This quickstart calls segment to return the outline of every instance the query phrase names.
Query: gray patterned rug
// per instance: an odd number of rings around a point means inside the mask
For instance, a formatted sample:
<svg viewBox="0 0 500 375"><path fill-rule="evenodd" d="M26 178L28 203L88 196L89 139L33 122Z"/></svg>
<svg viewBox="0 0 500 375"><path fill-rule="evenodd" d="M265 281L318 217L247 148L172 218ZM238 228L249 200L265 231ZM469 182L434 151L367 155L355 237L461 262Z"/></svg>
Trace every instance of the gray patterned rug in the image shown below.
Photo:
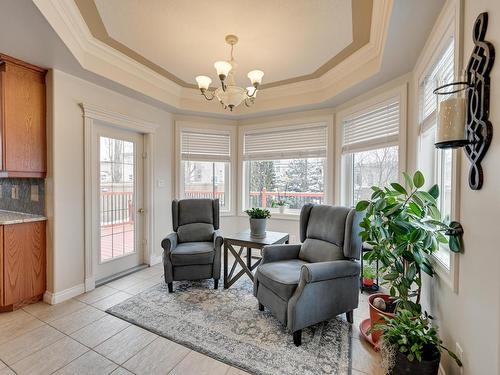
<svg viewBox="0 0 500 375"><path fill-rule="evenodd" d="M351 365L350 350L351 344L350 325L339 317L303 330L303 344L299 347L294 346L291 334L268 312L259 312L257 302L252 293L252 285L249 279L241 279L228 290L220 289L215 291L211 281L174 283L175 293L169 295L166 285L158 285L106 310L111 314L206 355L251 373L264 375L293 374L309 375L328 374L349 375Z"/></svg>

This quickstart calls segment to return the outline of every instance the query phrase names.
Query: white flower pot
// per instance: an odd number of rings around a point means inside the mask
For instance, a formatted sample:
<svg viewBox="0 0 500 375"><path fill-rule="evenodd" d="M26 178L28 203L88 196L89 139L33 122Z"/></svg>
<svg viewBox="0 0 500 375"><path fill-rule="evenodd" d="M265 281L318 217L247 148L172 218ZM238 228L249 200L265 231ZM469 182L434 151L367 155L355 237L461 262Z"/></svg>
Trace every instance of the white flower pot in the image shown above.
<svg viewBox="0 0 500 375"><path fill-rule="evenodd" d="M262 238L266 237L266 229L267 219L257 219L251 218L249 219L250 223L250 228L251 236L257 238Z"/></svg>
<svg viewBox="0 0 500 375"><path fill-rule="evenodd" d="M279 212L280 214L284 214L286 209L286 207L284 204L283 206L279 206Z"/></svg>

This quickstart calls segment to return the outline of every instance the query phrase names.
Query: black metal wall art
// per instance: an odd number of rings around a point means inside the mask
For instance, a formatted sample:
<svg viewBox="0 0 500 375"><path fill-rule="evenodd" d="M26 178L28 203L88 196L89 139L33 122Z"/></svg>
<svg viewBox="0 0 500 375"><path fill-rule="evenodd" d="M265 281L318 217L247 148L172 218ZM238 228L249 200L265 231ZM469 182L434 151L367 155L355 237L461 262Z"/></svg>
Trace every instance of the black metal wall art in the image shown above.
<svg viewBox="0 0 500 375"><path fill-rule="evenodd" d="M469 185L471 189L476 190L482 189L483 181L483 174L481 163L488 149L492 139L493 131L492 125L489 120L490 82L490 72L494 63L495 53L493 45L489 42L485 41L485 36L488 24L488 14L485 12L479 15L475 22L473 30L473 40L475 45L466 69L467 81L470 85L466 93L467 106L466 121L467 134L468 142L465 146L465 152L471 163L469 174Z"/></svg>

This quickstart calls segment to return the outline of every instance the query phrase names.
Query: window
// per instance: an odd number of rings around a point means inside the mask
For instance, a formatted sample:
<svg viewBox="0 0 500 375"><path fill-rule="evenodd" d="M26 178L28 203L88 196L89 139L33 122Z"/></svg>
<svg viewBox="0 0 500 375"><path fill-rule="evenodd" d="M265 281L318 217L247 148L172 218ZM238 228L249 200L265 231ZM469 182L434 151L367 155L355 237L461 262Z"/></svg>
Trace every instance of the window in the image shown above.
<svg viewBox="0 0 500 375"><path fill-rule="evenodd" d="M443 218L450 220L452 216L452 203L453 165L453 151L449 149L445 149L439 150L434 147L437 122L437 116L438 100L446 99L446 97L440 96L436 96L432 91L438 85L452 82L454 75L454 40L451 36L429 70L429 74L425 78L420 85L420 136L419 167L424 173L427 178L428 187L435 183L440 187L439 207ZM450 252L446 244L435 254L435 258L446 270L450 270L451 266Z"/></svg>
<svg viewBox="0 0 500 375"><path fill-rule="evenodd" d="M399 98L392 98L356 112L342 119L341 123L342 135L342 200L344 205L353 206L361 199L368 199L371 195L373 185L384 186L399 179L399 149L400 109Z"/></svg>
<svg viewBox="0 0 500 375"><path fill-rule="evenodd" d="M327 127L323 124L312 124L314 125L278 129L251 131L245 132L243 136L243 168L244 172L243 195L243 208L256 207L268 208L272 211L278 211L278 201L284 201L286 205L286 213L297 214L305 203L315 203L319 204L325 202L325 179L327 140Z"/></svg>
<svg viewBox="0 0 500 375"><path fill-rule="evenodd" d="M219 133L208 131L182 130L180 135L181 139L181 166L180 191L182 198L204 198L219 199L220 207L222 212L226 212L230 211L230 203L229 190L231 154L230 134L226 133Z"/></svg>

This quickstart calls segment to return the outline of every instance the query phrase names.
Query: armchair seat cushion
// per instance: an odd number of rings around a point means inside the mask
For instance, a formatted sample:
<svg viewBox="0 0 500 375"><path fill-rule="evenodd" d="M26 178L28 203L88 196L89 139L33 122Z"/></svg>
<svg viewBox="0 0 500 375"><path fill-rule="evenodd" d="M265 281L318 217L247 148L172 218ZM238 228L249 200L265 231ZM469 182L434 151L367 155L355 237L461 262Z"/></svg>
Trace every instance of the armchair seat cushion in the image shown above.
<svg viewBox="0 0 500 375"><path fill-rule="evenodd" d="M177 247L173 250L171 252L170 256L172 264L176 266L195 265L199 265L212 264L214 261L214 254L215 254L213 242L185 242L177 245Z"/></svg>
<svg viewBox="0 0 500 375"><path fill-rule="evenodd" d="M257 275L258 281L264 285L285 301L289 300L295 291L298 285L302 266L308 262L297 259L292 260L280 261L262 264L258 268L258 273Z"/></svg>

